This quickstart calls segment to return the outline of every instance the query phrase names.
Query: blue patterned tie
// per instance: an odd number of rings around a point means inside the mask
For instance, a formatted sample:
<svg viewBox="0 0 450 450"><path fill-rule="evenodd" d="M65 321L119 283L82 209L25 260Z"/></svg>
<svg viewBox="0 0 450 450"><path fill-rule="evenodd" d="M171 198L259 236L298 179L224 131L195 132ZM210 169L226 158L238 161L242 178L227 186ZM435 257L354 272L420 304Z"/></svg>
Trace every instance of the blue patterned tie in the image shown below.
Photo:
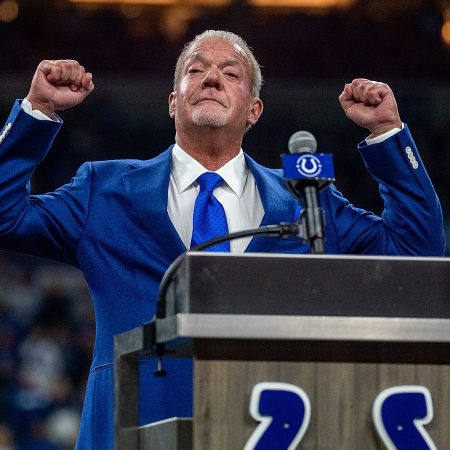
<svg viewBox="0 0 450 450"><path fill-rule="evenodd" d="M206 172L200 176L197 180L200 186L200 190L195 203L193 217L193 230L191 244L191 248L201 244L204 242L222 235L228 234L228 227L224 209L220 202L214 197L213 192L215 188L223 182L222 176L212 172ZM208 248L206 251L215 252L230 252L230 243L227 241Z"/></svg>

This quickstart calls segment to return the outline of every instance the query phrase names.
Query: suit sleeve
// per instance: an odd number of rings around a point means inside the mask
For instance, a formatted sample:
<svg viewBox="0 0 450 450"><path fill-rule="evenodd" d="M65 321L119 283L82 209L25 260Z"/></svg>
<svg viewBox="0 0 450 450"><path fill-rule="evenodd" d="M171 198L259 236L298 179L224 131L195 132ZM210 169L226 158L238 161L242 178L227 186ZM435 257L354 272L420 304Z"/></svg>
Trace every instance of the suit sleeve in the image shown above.
<svg viewBox="0 0 450 450"><path fill-rule="evenodd" d="M330 219L328 223L331 228L331 232L341 253L379 255L443 256L445 247L442 212L439 201L408 128L405 126L403 130L383 142L369 146L364 142L358 146L368 171L379 185L379 191L384 203L384 208L381 217L353 206L332 186L323 193L323 201L327 203Z"/></svg>
<svg viewBox="0 0 450 450"><path fill-rule="evenodd" d="M72 182L51 193L43 195L30 195L30 179L37 165L42 161L49 150L62 122L37 120L26 113L20 108L20 101L16 103L1 133L0 148L0 244L2 248L66 262L76 264L75 250L84 228L87 215L90 189L91 168L90 164L83 165Z"/></svg>

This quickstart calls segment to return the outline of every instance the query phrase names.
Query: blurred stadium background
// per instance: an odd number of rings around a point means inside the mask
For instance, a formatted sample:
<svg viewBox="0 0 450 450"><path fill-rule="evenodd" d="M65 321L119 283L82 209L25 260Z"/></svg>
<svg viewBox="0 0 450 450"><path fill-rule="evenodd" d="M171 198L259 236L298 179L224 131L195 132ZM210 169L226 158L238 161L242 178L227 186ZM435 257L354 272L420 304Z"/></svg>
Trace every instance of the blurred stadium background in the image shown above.
<svg viewBox="0 0 450 450"><path fill-rule="evenodd" d="M14 99L25 97L36 65L43 59L70 58L79 60L94 75L95 91L82 105L62 113L65 124L48 157L33 176L32 189L36 194L52 190L70 180L79 165L86 160L121 158L151 158L174 142L174 127L167 113L167 97L171 89L174 65L183 44L205 29L226 29L241 35L252 46L263 69L265 81L261 96L265 104L265 111L259 123L245 136L244 149L260 163L279 168L281 153L285 152L290 135L301 128L310 131L317 137L320 151L334 153L338 188L356 205L378 212L381 208L376 186L366 173L354 146L368 134L345 118L337 99L345 83L358 76L387 82L395 92L402 119L410 126L441 200L445 216L447 243L450 239L450 76L450 0L221 0L0 0L0 113L5 121ZM79 272L69 267L2 252L0 256L0 450L64 450L73 448L95 332L94 320L87 290Z"/></svg>

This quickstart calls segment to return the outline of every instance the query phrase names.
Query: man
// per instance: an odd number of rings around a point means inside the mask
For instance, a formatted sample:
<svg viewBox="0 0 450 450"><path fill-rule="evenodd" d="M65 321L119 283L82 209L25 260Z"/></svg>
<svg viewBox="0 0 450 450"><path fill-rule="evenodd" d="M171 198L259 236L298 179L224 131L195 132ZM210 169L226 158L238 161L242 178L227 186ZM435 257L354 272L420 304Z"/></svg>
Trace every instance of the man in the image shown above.
<svg viewBox="0 0 450 450"><path fill-rule="evenodd" d="M176 122L176 144L152 160L107 161L84 164L70 184L46 195L29 196L27 190L29 179L36 166L45 156L61 124L54 112L78 104L93 90L92 75L74 60L43 61L38 67L26 100L16 103L1 134L0 153L0 238L2 247L68 262L82 269L90 288L96 313L97 333L91 373L89 378L78 444L79 449L111 449L113 445L113 336L149 321L154 314L159 282L170 263L190 246L195 227L192 223L199 188L197 178L206 171L217 172L225 181L213 191L224 209L229 232L270 224L293 221L298 217L300 206L290 194L279 171L262 167L240 151L245 130L257 123L264 106L258 95L261 84L260 68L244 41L232 33L208 30L186 46L177 62L173 91L169 97L169 114ZM370 172L379 183L385 207L382 218L353 207L332 185L320 195L326 217L326 252L395 255L443 255L442 217L439 203L407 127L401 123L393 93L386 84L357 78L345 86L340 101L348 117L371 132L371 136L358 147ZM168 373L164 378L153 377L154 360L144 360L141 365L141 413L143 422L191 414L190 361L170 358L164 363ZM297 241L261 237L253 240L240 239L231 243L231 252L309 253L308 246Z"/></svg>

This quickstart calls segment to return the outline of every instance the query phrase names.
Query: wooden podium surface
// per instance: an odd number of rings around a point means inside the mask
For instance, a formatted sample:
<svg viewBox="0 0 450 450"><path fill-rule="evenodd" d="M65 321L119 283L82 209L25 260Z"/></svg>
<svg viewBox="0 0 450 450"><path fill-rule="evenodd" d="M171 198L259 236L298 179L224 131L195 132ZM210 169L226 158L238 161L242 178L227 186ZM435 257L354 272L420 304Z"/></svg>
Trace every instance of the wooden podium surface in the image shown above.
<svg viewBox="0 0 450 450"><path fill-rule="evenodd" d="M376 431L372 419L372 406L378 394L389 387L404 385L424 385L431 393L434 415L426 429L438 449L447 448L450 441L450 260L433 258L401 258L252 255L232 255L188 253L172 279L166 299L167 318L117 337L117 362L125 354L136 354L150 347L153 341L165 342L179 336L192 338L194 359L194 410L193 449L241 449L258 424L248 412L252 388L259 382L285 382L301 387L309 397L311 405L311 420L299 447L303 449L385 449ZM117 426L129 425L123 412L118 414ZM142 440L137 448L147 448Z"/></svg>

